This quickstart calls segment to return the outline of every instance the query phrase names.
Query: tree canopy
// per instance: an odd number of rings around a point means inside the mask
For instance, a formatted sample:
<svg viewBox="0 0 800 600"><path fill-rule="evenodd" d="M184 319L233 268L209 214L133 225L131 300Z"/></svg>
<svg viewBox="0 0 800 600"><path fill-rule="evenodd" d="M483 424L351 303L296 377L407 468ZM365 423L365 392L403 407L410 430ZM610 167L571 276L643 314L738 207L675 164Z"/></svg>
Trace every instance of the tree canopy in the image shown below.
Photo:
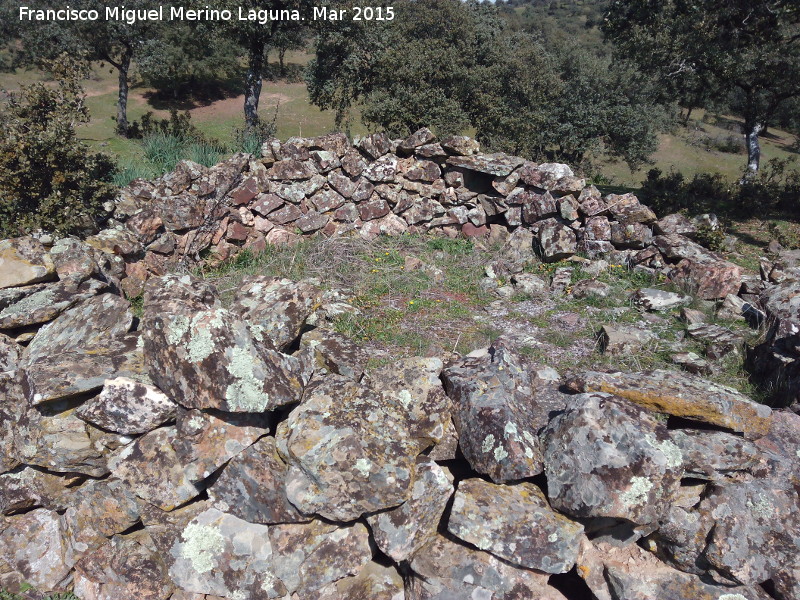
<svg viewBox="0 0 800 600"><path fill-rule="evenodd" d="M474 130L477 138L489 148L537 157L582 162L594 154L604 153L625 159L632 167L640 165L657 147L656 131L665 123L655 88L647 77L638 77L631 68L585 49L541 40L533 33L511 28L499 8L487 3L432 0L424 2L403 1L395 2L396 18L391 21L362 23L338 23L323 28L318 34L315 59L310 65L308 79L311 101L322 108L336 110L337 123L346 123L357 107L366 125L382 128L396 135L405 135L425 125L442 134Z"/></svg>
<svg viewBox="0 0 800 600"><path fill-rule="evenodd" d="M800 4L795 0L616 0L611 0L602 30L613 41L620 55L635 61L641 69L657 73L665 84L665 89L697 93L709 98L724 99L743 119L748 152L747 170L752 173L758 170L760 157L759 134L771 124L782 104L800 94Z"/></svg>

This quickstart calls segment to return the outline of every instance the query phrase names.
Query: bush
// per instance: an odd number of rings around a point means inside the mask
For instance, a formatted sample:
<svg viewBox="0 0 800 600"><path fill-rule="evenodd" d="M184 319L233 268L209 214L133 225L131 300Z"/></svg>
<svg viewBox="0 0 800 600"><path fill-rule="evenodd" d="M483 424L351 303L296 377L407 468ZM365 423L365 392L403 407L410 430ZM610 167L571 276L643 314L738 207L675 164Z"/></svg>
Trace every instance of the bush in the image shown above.
<svg viewBox="0 0 800 600"><path fill-rule="evenodd" d="M257 156L260 156L262 144L274 136L277 130L277 121L279 105L276 105L271 121L259 120L254 127L239 129L234 130L234 141L232 149L235 152L243 152Z"/></svg>
<svg viewBox="0 0 800 600"><path fill-rule="evenodd" d="M115 196L115 187L110 183L115 167L110 157L94 153L76 137L76 124L88 122L88 112L84 103L85 96L79 82L87 72L85 64L63 56L48 65L53 74L55 86L46 87L42 82L23 87L18 94L10 94L7 104L0 114L0 128L4 132L0 142L0 236L16 236L38 228L59 233L83 233L96 230L105 214L101 206Z"/></svg>
<svg viewBox="0 0 800 600"><path fill-rule="evenodd" d="M721 174L697 174L688 183L682 174L675 172L664 174L658 169L651 169L642 184L641 193L642 201L651 206L659 215L683 210L695 214L710 212L746 217L772 211L796 211L800 203L800 172L796 167L796 160L792 159L772 159L763 167L757 176L737 182L726 181Z"/></svg>

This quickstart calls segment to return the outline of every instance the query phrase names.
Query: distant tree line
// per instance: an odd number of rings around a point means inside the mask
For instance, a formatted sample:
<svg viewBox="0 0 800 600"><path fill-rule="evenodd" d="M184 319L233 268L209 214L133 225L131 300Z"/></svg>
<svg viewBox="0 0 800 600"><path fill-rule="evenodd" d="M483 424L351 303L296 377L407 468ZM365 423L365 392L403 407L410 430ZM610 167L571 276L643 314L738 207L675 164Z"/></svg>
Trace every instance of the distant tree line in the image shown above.
<svg viewBox="0 0 800 600"><path fill-rule="evenodd" d="M345 128L354 120L401 135L426 124L441 133L471 131L489 148L579 164L601 155L620 158L633 167L643 164L657 147L657 134L674 125L681 107L687 121L695 108L724 107L743 118L750 174L758 171L760 160L759 136L772 126L800 129L800 3L794 0L599 0L592 1L508 0L494 4L472 0L395 0L395 20L316 22L272 21L266 25L245 21L204 23L164 22L19 23L12 0L0 0L0 34L6 42L0 65L36 64L65 52L108 64L118 73L117 128L120 135L128 135L127 98L134 63L145 82L176 100L216 85L244 93L243 113L247 129L259 127L258 103L269 50L277 51L282 70L286 51L313 45L315 56L306 73L310 98L317 106L335 111L337 124ZM296 9L308 15L312 0L219 0L215 8ZM72 8L102 8L101 0L72 0ZM152 8L156 0L129 0L127 8ZM353 8L339 0L328 0L327 7ZM191 0L184 6L202 8L200 0Z"/></svg>

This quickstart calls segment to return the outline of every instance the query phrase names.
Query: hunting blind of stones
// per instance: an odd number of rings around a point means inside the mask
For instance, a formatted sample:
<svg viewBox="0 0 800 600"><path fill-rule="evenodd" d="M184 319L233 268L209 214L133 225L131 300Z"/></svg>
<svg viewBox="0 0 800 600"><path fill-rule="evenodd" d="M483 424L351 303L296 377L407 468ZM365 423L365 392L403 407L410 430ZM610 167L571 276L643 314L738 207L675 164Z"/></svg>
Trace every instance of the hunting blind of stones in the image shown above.
<svg viewBox="0 0 800 600"><path fill-rule="evenodd" d="M156 181L137 180L121 190L107 228L85 239L33 235L0 241L0 590L27 594L71 591L81 600L261 600L586 599L787 600L800 598L800 361L800 254L787 252L765 259L753 274L699 243L698 230L715 219L656 214L631 194L603 194L563 164L538 164L502 153L484 154L475 140L459 136L439 139L423 128L402 141L378 133L350 140L343 134L267 141L258 156L238 154L211 168L185 161ZM530 305L560 299L597 304L598 324L588 345L596 362L591 368L555 369L546 351L512 331L500 332L487 347L376 361L362 343L335 329L336 315L360 313L348 294L319 280L247 275L232 289L223 288L203 270L311 239L379 241L387 236L427 236L501 248L502 263L488 265L480 286L497 312L523 298ZM725 358L737 357L770 394L768 406L716 377ZM637 319L622 323L603 299L619 292L604 276L615 271L655 282L627 291L623 302ZM656 346L669 354L669 368L612 370L606 360L643 355ZM680 335L666 343L656 326L678 326ZM425 267L417 257L407 257L408 269Z"/></svg>

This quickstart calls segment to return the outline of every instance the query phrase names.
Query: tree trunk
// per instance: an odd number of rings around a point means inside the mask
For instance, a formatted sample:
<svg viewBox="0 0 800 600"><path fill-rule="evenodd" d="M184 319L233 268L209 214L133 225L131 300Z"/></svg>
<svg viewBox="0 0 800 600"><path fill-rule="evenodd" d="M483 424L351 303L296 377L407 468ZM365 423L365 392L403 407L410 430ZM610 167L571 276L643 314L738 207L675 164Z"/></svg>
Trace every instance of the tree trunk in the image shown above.
<svg viewBox="0 0 800 600"><path fill-rule="evenodd" d="M245 84L245 101L244 108L246 129L252 129L258 124L258 107L262 84L264 43L255 43L250 46L248 61L248 67Z"/></svg>
<svg viewBox="0 0 800 600"><path fill-rule="evenodd" d="M760 146L758 137L763 129L763 124L753 121L745 121L745 138L748 155L747 169L745 177L748 178L754 176L759 171L760 157Z"/></svg>
<svg viewBox="0 0 800 600"><path fill-rule="evenodd" d="M117 115L117 122L116 129L118 134L126 138L128 134L129 125L127 117L127 108L129 88L128 75L133 52L131 48L127 46L117 66L118 70L118 92Z"/></svg>
<svg viewBox="0 0 800 600"><path fill-rule="evenodd" d="M278 54L279 60L279 72L281 77L285 77L286 75L285 60L286 48L279 48Z"/></svg>

